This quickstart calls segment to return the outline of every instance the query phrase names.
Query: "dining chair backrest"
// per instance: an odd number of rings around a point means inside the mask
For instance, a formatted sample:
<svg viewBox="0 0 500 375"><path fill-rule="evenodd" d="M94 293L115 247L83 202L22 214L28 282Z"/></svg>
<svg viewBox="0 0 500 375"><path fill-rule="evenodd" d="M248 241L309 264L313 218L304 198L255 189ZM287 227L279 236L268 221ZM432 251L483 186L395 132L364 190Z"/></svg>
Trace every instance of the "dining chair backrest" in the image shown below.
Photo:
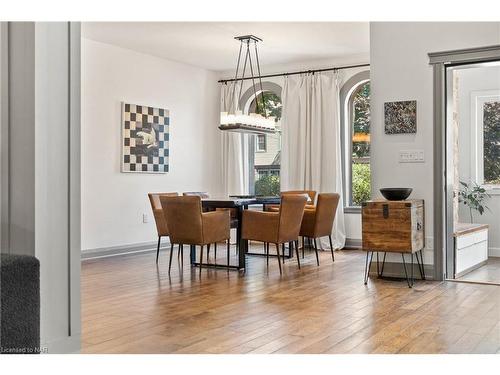
<svg viewBox="0 0 500 375"><path fill-rule="evenodd" d="M333 225L340 197L340 195L336 193L320 193L318 196L318 201L316 207L315 227L314 230L315 235L319 237L324 236L328 236L332 233Z"/></svg>
<svg viewBox="0 0 500 375"><path fill-rule="evenodd" d="M201 198L209 198L209 194L206 192L185 192L184 191L183 196L199 196Z"/></svg>
<svg viewBox="0 0 500 375"><path fill-rule="evenodd" d="M203 242L202 222L202 213L201 198L196 195L191 196L180 196L176 197L168 196L160 196L161 203L165 217L168 223L170 239L173 243L184 244L191 244Z"/></svg>
<svg viewBox="0 0 500 375"><path fill-rule="evenodd" d="M308 196L308 204L314 204L317 192L313 190L291 190L289 191L285 191L281 192L281 196L287 195L291 195L304 194Z"/></svg>
<svg viewBox="0 0 500 375"><path fill-rule="evenodd" d="M168 236L168 229L167 222L164 215L161 204L160 197L163 196L178 196L178 192L170 192L166 193L148 193L149 200L151 205L156 225L158 236Z"/></svg>
<svg viewBox="0 0 500 375"><path fill-rule="evenodd" d="M282 196L279 214L278 240L281 242L295 241L298 237L300 230L305 206L308 198L301 194L287 194Z"/></svg>

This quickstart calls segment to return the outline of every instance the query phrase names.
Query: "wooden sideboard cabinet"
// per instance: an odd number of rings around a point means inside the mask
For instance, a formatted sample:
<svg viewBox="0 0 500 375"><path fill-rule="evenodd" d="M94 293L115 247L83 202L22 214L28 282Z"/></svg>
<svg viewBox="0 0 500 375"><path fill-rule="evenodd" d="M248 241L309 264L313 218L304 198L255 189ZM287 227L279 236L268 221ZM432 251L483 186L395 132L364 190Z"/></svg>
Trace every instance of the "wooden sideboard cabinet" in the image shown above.
<svg viewBox="0 0 500 375"><path fill-rule="evenodd" d="M425 214L424 201L419 199L399 201L375 200L362 203L362 244L363 250L367 252L367 257L365 271L365 284L367 283L368 275L374 252L384 252L384 258L381 271L378 276L382 276L387 252L401 253L406 277L409 286L413 286L413 254L416 254L417 261L422 278L425 279L422 251L425 246ZM411 278L409 278L404 255L411 254ZM420 254L421 262L418 256Z"/></svg>

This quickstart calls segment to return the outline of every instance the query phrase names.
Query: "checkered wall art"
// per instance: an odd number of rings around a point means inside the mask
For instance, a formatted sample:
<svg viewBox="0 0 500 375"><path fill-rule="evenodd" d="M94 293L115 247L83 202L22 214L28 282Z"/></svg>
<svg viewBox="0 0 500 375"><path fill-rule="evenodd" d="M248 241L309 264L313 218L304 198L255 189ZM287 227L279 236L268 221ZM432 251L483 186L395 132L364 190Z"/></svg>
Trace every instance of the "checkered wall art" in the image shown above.
<svg viewBox="0 0 500 375"><path fill-rule="evenodd" d="M165 173L169 171L169 129L170 123L169 110L127 103L122 103L122 172L155 173Z"/></svg>

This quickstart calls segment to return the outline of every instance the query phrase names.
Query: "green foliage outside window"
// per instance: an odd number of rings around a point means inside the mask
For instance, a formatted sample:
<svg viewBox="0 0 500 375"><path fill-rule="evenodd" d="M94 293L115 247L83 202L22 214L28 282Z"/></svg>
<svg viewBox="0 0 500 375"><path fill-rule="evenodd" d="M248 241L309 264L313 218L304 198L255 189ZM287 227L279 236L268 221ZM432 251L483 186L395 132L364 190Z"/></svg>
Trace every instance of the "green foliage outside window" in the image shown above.
<svg viewBox="0 0 500 375"><path fill-rule="evenodd" d="M353 163L352 166L352 206L359 206L365 201L369 200L371 196L371 188L370 177L371 175L370 164Z"/></svg>
<svg viewBox="0 0 500 375"><path fill-rule="evenodd" d="M274 93L269 91L265 91L258 95L258 109L256 109L256 113L263 115L265 114L267 117L272 116L276 117L276 121L281 120L282 108L281 99ZM250 112L252 112L255 107L255 99L252 103ZM264 107L263 109L262 102L264 98Z"/></svg>
<svg viewBox="0 0 500 375"><path fill-rule="evenodd" d="M500 102L489 102L484 104L483 111L483 121L484 131L483 135L484 141L484 182L487 184L500 184Z"/></svg>
<svg viewBox="0 0 500 375"><path fill-rule="evenodd" d="M360 135L364 135L369 136L370 132L370 82L361 85L354 94L353 101L353 108L354 112L353 117L353 135L352 154L353 158L370 157L370 141L362 141L358 142L354 140Z"/></svg>
<svg viewBox="0 0 500 375"><path fill-rule="evenodd" d="M352 102L353 108L353 113L352 161L352 169L351 173L352 181L351 187L352 193L352 200L351 204L354 206L359 206L365 201L369 200L371 196L371 174L369 158L370 158L370 82L366 82L359 87L354 93Z"/></svg>
<svg viewBox="0 0 500 375"><path fill-rule="evenodd" d="M275 175L266 175L259 178L255 183L255 194L258 196L279 196L280 192L280 180L279 176Z"/></svg>

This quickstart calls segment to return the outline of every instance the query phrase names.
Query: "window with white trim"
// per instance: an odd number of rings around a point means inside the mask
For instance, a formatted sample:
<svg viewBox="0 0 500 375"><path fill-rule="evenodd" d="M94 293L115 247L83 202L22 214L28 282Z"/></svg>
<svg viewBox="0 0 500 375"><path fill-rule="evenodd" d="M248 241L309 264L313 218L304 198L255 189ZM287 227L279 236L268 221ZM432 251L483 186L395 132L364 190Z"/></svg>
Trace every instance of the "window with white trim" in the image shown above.
<svg viewBox="0 0 500 375"><path fill-rule="evenodd" d="M343 107L342 128L343 132L343 154L344 200L346 208L358 209L364 201L369 200L371 196L371 176L370 153L370 89L369 72L363 72L356 75L349 80L343 88L341 94L341 104Z"/></svg>
<svg viewBox="0 0 500 375"><path fill-rule="evenodd" d="M260 134L256 136L256 152L266 152L267 150L267 139L265 134Z"/></svg>
<svg viewBox="0 0 500 375"><path fill-rule="evenodd" d="M471 164L472 179L476 181L479 185L493 186L500 185L500 90L487 90L485 91L476 91L471 93L471 99L472 106L471 110L472 116L471 137L472 141Z"/></svg>

